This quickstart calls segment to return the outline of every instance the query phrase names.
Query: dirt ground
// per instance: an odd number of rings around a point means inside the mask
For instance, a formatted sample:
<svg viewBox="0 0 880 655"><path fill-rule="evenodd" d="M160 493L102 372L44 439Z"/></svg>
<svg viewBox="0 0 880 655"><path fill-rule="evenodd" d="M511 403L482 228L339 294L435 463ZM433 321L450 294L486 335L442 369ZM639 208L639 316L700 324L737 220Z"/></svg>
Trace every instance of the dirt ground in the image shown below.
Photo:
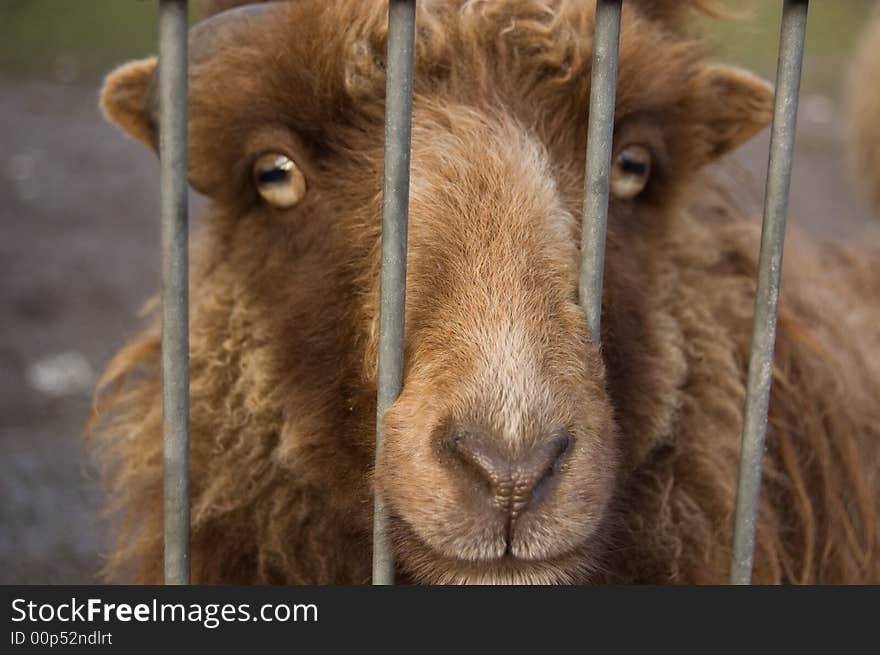
<svg viewBox="0 0 880 655"><path fill-rule="evenodd" d="M82 454L80 439L96 377L113 352L138 329L137 311L157 286L158 264L157 199L158 171L155 158L105 124L96 107L96 86L0 79L0 143L4 144L0 172L0 303L4 309L0 323L0 499L0 583L72 583L93 581L102 542L96 522L97 490Z"/></svg>
<svg viewBox="0 0 880 655"><path fill-rule="evenodd" d="M85 583L94 581L105 539L96 517L99 494L79 441L96 378L112 353L138 329L137 311L158 285L158 167L154 156L104 123L96 107L97 83L67 80L63 70L51 77L0 77L0 306L0 551L0 583ZM840 117L835 97L804 90L789 225L835 239L876 238L880 224L852 189L843 158ZM760 207L768 139L765 134L736 155L754 208Z"/></svg>

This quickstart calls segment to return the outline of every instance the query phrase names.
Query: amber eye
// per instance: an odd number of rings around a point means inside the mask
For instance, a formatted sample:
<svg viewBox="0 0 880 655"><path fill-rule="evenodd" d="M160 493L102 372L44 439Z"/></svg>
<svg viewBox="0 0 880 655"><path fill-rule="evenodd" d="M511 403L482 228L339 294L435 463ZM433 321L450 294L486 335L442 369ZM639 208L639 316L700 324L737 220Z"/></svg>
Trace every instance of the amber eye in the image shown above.
<svg viewBox="0 0 880 655"><path fill-rule="evenodd" d="M611 191L617 197L623 199L631 199L637 196L646 186L651 172L651 153L646 147L639 145L630 145L619 152L612 165L610 184Z"/></svg>
<svg viewBox="0 0 880 655"><path fill-rule="evenodd" d="M271 205L277 208L284 209L292 207L300 201L306 192L306 181L301 171L291 159L275 152L261 156L255 163L253 169L253 175L256 186L261 196Z"/></svg>

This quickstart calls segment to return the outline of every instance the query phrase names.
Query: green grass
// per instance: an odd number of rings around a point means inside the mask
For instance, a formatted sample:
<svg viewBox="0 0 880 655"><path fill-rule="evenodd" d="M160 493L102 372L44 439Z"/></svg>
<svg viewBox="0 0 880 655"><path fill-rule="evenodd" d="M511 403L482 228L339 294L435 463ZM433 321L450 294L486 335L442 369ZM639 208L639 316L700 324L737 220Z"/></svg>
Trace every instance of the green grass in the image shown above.
<svg viewBox="0 0 880 655"><path fill-rule="evenodd" d="M708 26L708 33L720 52L741 64L757 68L774 64L780 29L782 0L728 0L718 5L740 18L729 21L712 21ZM841 57L850 53L854 44L853 36L858 34L870 13L875 0L815 0L809 6L807 37L807 50L811 57Z"/></svg>
<svg viewBox="0 0 880 655"><path fill-rule="evenodd" d="M97 76L125 60L145 56L155 52L158 7L158 0L0 0L0 72L7 74L38 75L65 74L63 69L72 70L87 77Z"/></svg>
<svg viewBox="0 0 880 655"><path fill-rule="evenodd" d="M120 62L155 52L156 24L158 0L0 0L0 72L7 74L40 75L63 75L73 67L80 75L90 78L100 75ZM771 77L775 68L782 0L719 0L721 6L741 15L741 19L729 21L706 21L706 31L716 57L751 68ZM805 83L831 88L839 75L840 64L853 48L855 40L875 0L815 0L811 3L807 41L808 65L805 71Z"/></svg>
<svg viewBox="0 0 880 655"><path fill-rule="evenodd" d="M841 69L857 44L861 30L870 16L875 0L814 0L809 7L804 75L804 87L836 96L841 76ZM782 0L726 0L719 5L736 16L733 20L718 21L712 20L706 22L705 33L716 58L755 70L770 78L775 74L781 19Z"/></svg>

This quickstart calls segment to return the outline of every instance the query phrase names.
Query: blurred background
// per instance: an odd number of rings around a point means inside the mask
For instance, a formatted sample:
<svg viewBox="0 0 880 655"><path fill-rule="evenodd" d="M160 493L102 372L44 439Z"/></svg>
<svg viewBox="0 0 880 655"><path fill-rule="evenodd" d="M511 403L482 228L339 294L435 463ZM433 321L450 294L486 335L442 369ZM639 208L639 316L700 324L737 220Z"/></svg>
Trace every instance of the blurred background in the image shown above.
<svg viewBox="0 0 880 655"><path fill-rule="evenodd" d="M102 76L121 62L154 53L158 0L0 0L0 306L0 578L0 583L94 583L105 541L97 512L100 491L80 444L95 381L113 352L139 330L138 310L158 286L158 164L153 154L106 125L96 105ZM789 223L835 240L851 240L879 229L865 203L853 187L845 161L840 104L847 63L875 0L815 0L811 3ZM740 19L727 22L706 21L704 28L714 58L747 66L773 80L782 0L721 1ZM768 141L766 133L734 154L747 202L760 209ZM199 3L193 2L192 20L199 19Z"/></svg>

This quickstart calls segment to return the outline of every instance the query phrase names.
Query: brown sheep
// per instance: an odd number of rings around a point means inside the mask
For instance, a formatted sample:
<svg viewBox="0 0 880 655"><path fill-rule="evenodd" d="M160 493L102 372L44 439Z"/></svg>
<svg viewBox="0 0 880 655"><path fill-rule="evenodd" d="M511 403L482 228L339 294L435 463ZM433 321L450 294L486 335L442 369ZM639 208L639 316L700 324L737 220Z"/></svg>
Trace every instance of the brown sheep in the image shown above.
<svg viewBox="0 0 880 655"><path fill-rule="evenodd" d="M592 342L576 296L594 4L577 0L451 0L419 4L414 95L404 390L387 414L384 458L373 472L382 163L386 2L303 0L225 13L191 35L190 183L212 200L196 242L191 287L192 580L197 583L365 583L370 577L372 499L374 486L390 508L399 581L433 583L724 582L728 576L759 231L706 166L768 125L773 95L768 85L744 71L707 63L699 43L687 32L688 3L639 0L624 2L601 347ZM876 300L880 260L791 234L782 294L754 573L756 583L880 582L878 527L880 455L880 313ZM106 571L112 579L156 583L162 579L162 460L159 328L155 323L116 356L102 380L91 440L107 470L109 507L120 528ZM108 76L102 100L107 115L131 136L156 147L153 59L125 65Z"/></svg>
<svg viewBox="0 0 880 655"><path fill-rule="evenodd" d="M865 32L849 75L846 97L846 121L849 151L852 155L852 168L857 179L862 183L867 194L876 207L880 210L880 4L877 5L874 17Z"/></svg>

